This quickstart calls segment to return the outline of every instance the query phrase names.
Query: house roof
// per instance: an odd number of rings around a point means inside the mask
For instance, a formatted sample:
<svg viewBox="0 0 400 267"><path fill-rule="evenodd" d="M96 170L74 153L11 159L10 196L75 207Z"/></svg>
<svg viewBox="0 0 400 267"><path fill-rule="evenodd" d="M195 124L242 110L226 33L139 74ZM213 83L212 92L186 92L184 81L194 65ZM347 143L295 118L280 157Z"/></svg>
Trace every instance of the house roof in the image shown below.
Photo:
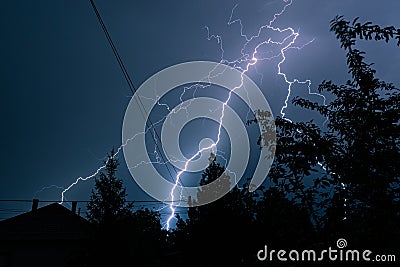
<svg viewBox="0 0 400 267"><path fill-rule="evenodd" d="M92 226L88 221L58 203L54 203L37 209L5 220L0 222L0 240L73 240L85 238L88 234Z"/></svg>

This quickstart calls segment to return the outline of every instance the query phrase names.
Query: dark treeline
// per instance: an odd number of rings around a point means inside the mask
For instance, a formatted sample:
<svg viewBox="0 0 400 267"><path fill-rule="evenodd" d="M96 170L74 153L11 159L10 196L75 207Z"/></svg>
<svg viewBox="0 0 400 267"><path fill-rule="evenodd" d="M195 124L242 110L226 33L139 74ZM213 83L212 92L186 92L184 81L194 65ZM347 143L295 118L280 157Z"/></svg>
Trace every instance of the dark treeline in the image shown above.
<svg viewBox="0 0 400 267"><path fill-rule="evenodd" d="M247 184L240 188L235 188L222 198L210 204L188 208L188 216L184 219L178 216L176 227L168 232L161 228L159 212L144 209L133 212L132 207L125 202L126 193L121 181L115 175L118 162L109 155L105 173L100 174L88 205L88 218L95 226L93 245L88 253L78 263L87 266L292 266L309 266L311 262L262 262L257 259L257 252L266 245L273 250L309 249L322 250L331 247L337 248L336 241L340 238L346 239L350 249L369 249L375 253L396 255L399 261L400 235L399 193L400 163L399 141L400 129L400 91L391 84L377 79L372 64L365 62L364 53L356 48L356 41L363 40L389 41L395 38L400 45L400 31L392 27L383 28L369 23L349 22L337 16L331 23L331 29L346 52L347 64L351 79L341 86L329 81L322 82L319 86L319 92L327 94L332 101L324 105L301 98L295 98L293 104L308 110L314 110L327 119L322 127L312 122L292 122L282 118L276 117L277 143L274 163L268 176L274 186L250 193ZM226 170L213 158L201 177L201 184L207 184L218 178ZM265 124L263 111L257 111L253 123ZM323 265L346 265L327 261ZM199 192L200 199L205 192Z"/></svg>

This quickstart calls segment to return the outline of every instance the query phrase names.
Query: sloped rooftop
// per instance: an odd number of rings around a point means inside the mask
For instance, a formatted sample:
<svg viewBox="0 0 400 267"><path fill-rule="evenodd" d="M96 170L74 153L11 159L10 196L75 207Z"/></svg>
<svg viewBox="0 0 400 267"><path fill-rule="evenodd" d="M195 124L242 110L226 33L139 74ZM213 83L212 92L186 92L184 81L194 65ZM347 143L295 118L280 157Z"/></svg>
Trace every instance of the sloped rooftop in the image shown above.
<svg viewBox="0 0 400 267"><path fill-rule="evenodd" d="M0 222L0 240L72 240L83 239L87 237L92 226L89 222L80 216L58 203L53 203L37 209L5 220Z"/></svg>

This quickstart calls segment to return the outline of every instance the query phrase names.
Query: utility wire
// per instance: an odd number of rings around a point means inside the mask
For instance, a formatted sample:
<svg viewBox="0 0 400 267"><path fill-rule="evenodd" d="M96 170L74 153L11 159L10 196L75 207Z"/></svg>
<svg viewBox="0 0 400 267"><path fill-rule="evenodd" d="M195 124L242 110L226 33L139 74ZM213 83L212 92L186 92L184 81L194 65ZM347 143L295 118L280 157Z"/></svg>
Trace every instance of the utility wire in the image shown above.
<svg viewBox="0 0 400 267"><path fill-rule="evenodd" d="M161 202L157 200L128 200L124 202L133 203L154 203L173 202L179 202L179 200L173 201L165 201ZM0 202L27 202L25 203L33 202L33 200L23 199L0 199ZM86 202L90 202L90 200L66 200L62 202L66 202ZM48 203L52 202L56 202L58 203L61 201L57 200L39 200L39 202Z"/></svg>
<svg viewBox="0 0 400 267"><path fill-rule="evenodd" d="M111 47L126 80L133 97L137 103L139 107L143 117L146 119L147 112L144 107L143 103L140 98L140 96L134 97L137 90L132 81L119 54L117 49L115 46L103 20L93 0L90 0L90 2L98 20L107 39L109 44ZM162 158L163 162L166 163L167 161L165 157L160 148L156 139L161 140L161 139L157 131L154 131L155 136L151 134L153 141ZM146 121L146 125L148 129L154 129L154 125L149 116L149 118ZM167 164L165 164L168 172L172 179L174 179L172 174ZM177 176L177 170L173 167L172 168Z"/></svg>

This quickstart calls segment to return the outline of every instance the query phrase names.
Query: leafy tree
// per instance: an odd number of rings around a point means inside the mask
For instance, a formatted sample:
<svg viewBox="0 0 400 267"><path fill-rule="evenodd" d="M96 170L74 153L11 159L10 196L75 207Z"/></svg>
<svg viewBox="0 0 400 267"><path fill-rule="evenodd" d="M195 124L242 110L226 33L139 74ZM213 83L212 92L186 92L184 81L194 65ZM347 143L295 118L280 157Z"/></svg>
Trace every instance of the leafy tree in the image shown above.
<svg viewBox="0 0 400 267"><path fill-rule="evenodd" d="M305 241L311 238L314 234L312 223L302 207L287 198L285 194L277 188L272 188L268 190L261 189L251 193L247 181L242 188L235 187L226 195L216 201L203 206L190 207L188 211L188 219L184 220L178 216L178 220L176 230L172 232L172 241L181 256L176 262L183 265L189 261L193 264L192 258L196 258L194 265L203 266L256 266L260 264L255 255L266 244L282 248L293 248L307 245ZM218 163L213 156L209 165L202 174L200 185L209 184L225 173L225 168ZM205 192L200 191L198 197L201 198ZM213 189L218 191L219 187Z"/></svg>
<svg viewBox="0 0 400 267"><path fill-rule="evenodd" d="M182 218L178 217L177 228L173 233L174 241L182 256L183 262L193 262L192 259L196 258L195 266L219 266L246 262L250 257L254 258L251 239L254 237L251 232L253 229L251 225L254 219L253 212L254 202L253 197L254 193L250 193L245 185L245 188L240 189L236 187L223 197L207 205L192 207L188 208L188 219L184 221ZM229 185L229 177L226 173L224 167L217 163L216 158L212 155L209 165L202 174L200 185L206 185L221 177L216 187L209 188L205 187L198 192L198 201L202 202L202 198L217 193L213 191L225 190Z"/></svg>
<svg viewBox="0 0 400 267"><path fill-rule="evenodd" d="M351 23L338 16L331 23L331 30L335 33L346 53L347 63L352 79L341 85L337 85L330 81L321 82L318 92L332 95L333 100L325 106L297 96L292 103L303 108L316 111L326 118L326 125L320 127L312 122L293 122L283 118L277 118L276 123L278 130L276 160L269 176L286 194L305 207L318 229L324 227L326 236L330 242L340 235L347 235L353 237L352 243L358 240L360 244L371 244L382 241L394 235L400 237L399 223L400 151L400 91L392 85L376 78L376 73L371 64L365 62L364 53L355 48L357 38L371 40L371 39L388 41L392 38L400 39L400 31L392 27L382 28L369 22L362 25L356 19ZM392 242L388 245L399 245Z"/></svg>
<svg viewBox="0 0 400 267"><path fill-rule="evenodd" d="M126 245L131 237L127 232L129 219L132 215L132 203L126 203L126 190L123 186L122 180L116 177L116 171L119 164L115 156L113 149L104 163L105 172L100 172L99 177L95 181L95 190L92 190L90 201L87 205L87 218L95 227L93 238L93 243L90 247L90 266L107 265L120 265L126 260L129 254L129 246Z"/></svg>
<svg viewBox="0 0 400 267"><path fill-rule="evenodd" d="M305 210L302 206L287 198L284 192L277 187L272 187L264 191L262 197L257 201L255 213L256 218L255 225L258 231L257 237L258 248L263 247L263 245L267 244L272 247L289 249L300 248L307 248L310 240L316 236L310 218Z"/></svg>
<svg viewBox="0 0 400 267"><path fill-rule="evenodd" d="M165 234L162 229L160 222L160 213L146 209L140 209L133 212L133 203L128 203L126 199L127 195L122 180L116 177L117 168L119 164L112 149L105 163L105 172L100 172L99 178L95 180L95 190L92 190L91 199L87 206L88 210L87 215L88 219L96 226L90 253L91 261L91 265L96 266L121 266L130 261L141 264L145 266L159 266L162 253L162 247L165 246Z"/></svg>
<svg viewBox="0 0 400 267"><path fill-rule="evenodd" d="M124 235L127 237L125 246L126 245L130 251L127 251L128 260L133 261L136 263L141 263L141 266L160 266L162 262L165 251L163 249L167 247L166 240L166 232L162 228L160 221L160 213L146 208L135 211L129 219L125 221L124 227Z"/></svg>
<svg viewBox="0 0 400 267"><path fill-rule="evenodd" d="M106 172L100 172L99 179L95 179L95 190L92 190L90 201L87 206L88 211L87 214L89 221L98 224L110 224L131 215L132 211L132 203L126 203L126 190L123 186L122 180L116 177L116 171L119 164L117 160L114 157L114 151L112 150L105 164L105 168Z"/></svg>

